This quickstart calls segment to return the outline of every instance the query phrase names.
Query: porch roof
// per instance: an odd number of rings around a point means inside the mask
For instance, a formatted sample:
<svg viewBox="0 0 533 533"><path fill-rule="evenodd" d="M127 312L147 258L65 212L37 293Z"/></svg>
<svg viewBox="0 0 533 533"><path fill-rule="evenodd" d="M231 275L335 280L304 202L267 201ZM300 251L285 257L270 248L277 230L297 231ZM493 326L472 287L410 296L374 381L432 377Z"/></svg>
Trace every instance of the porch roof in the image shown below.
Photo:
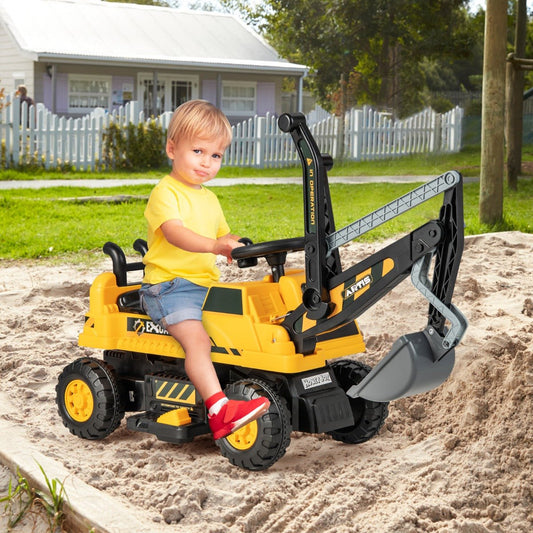
<svg viewBox="0 0 533 533"><path fill-rule="evenodd" d="M281 58L273 48L235 16L213 12L187 11L170 8L108 2L97 0L0 0L0 17L8 31L21 49L36 61L120 64L155 67L156 66L208 70L219 70L267 72L285 75L303 75L307 70L306 66L289 62Z"/></svg>

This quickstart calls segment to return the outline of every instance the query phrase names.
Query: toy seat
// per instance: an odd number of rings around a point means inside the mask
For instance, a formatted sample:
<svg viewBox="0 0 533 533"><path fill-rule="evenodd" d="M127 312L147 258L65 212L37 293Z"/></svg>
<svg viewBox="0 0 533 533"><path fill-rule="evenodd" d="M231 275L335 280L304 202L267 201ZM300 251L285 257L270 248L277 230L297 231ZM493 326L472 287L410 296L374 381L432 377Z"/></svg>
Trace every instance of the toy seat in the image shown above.
<svg viewBox="0 0 533 533"><path fill-rule="evenodd" d="M145 315L146 313L143 309L140 302L140 297L138 288L130 291L123 293L117 298L117 303L118 307L121 312L126 312Z"/></svg>

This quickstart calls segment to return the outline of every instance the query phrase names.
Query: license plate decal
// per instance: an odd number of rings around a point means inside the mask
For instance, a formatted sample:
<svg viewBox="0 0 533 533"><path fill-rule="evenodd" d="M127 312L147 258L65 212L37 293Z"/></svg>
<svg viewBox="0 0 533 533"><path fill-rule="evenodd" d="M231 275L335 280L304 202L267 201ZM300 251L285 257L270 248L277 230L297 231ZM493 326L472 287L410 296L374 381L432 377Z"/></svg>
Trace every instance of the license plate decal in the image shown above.
<svg viewBox="0 0 533 533"><path fill-rule="evenodd" d="M305 390L323 385L325 384L332 383L332 379L328 371L323 373L319 374L302 378L302 384Z"/></svg>

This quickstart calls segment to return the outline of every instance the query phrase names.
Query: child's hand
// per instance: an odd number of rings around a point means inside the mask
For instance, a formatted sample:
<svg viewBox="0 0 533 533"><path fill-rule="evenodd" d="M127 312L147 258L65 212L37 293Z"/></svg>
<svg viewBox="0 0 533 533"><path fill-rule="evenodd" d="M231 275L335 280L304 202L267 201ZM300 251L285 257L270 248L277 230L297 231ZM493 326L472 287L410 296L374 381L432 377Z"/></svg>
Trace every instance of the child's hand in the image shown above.
<svg viewBox="0 0 533 533"><path fill-rule="evenodd" d="M238 241L239 237L235 235L231 234L227 234L217 239L216 241L214 253L218 255L222 255L226 257L228 261L228 263L232 263L231 251L235 248L240 247L245 245Z"/></svg>

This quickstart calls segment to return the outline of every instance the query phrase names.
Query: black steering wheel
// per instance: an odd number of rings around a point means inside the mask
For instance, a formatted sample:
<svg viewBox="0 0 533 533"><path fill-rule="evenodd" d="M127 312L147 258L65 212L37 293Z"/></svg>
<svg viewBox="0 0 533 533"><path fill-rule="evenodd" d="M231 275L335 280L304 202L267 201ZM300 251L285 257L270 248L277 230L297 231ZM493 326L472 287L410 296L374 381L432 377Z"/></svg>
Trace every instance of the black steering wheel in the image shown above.
<svg viewBox="0 0 533 533"><path fill-rule="evenodd" d="M240 242L244 242L245 246L234 248L231 253L232 257L237 260L242 259L265 257L275 254L300 251L304 250L304 237L294 237L296 238L291 238L255 243L246 238L240 239Z"/></svg>
<svg viewBox="0 0 533 533"><path fill-rule="evenodd" d="M232 257L237 260L237 264L241 268L256 266L258 262L257 257L264 257L271 268L273 281L278 282L280 277L284 275L284 268L287 252L294 252L303 250L305 241L304 237L297 237L264 242L255 244L248 238L238 239L246 245L232 250Z"/></svg>

